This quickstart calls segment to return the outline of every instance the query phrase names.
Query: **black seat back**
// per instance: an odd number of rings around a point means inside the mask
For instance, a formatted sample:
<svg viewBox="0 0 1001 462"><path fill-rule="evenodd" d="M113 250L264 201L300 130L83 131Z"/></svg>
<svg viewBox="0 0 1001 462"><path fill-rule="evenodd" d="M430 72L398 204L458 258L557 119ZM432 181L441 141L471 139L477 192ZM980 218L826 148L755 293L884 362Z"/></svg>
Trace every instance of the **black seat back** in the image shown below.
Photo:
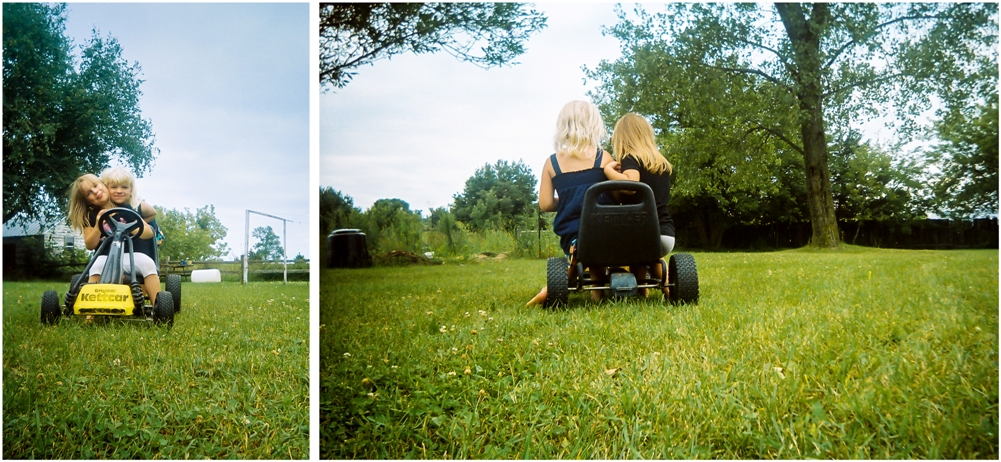
<svg viewBox="0 0 1001 462"><path fill-rule="evenodd" d="M147 225L153 228L153 237L149 239L143 239L136 237L133 238L134 250L137 253L141 253L145 254L151 258L156 266L159 267L158 254L158 247L156 243L156 237L158 229L158 225L155 219Z"/></svg>
<svg viewBox="0 0 1001 462"><path fill-rule="evenodd" d="M578 260L586 266L612 266L645 265L653 264L661 258L660 229L655 199L652 189L644 183L632 181L605 181L591 186L586 192L578 235L577 252ZM613 191L635 191L629 200L632 204L603 205L598 203L598 196Z"/></svg>

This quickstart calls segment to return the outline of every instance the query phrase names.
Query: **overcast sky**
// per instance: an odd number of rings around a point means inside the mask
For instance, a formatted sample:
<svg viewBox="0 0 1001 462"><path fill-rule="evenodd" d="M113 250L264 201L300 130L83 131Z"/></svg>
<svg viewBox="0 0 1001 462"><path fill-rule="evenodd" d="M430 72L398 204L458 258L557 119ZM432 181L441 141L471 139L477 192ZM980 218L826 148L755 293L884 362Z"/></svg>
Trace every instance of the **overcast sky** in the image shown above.
<svg viewBox="0 0 1001 462"><path fill-rule="evenodd" d="M557 115L564 104L573 100L588 100L587 91L595 87L595 81L584 82L583 65L593 68L602 60L615 60L620 55L618 40L602 36L602 27L617 23L613 3L537 3L535 7L546 15L548 26L525 42L527 52L515 59L521 64L485 70L443 52L422 55L404 54L360 67L352 81L343 89L330 89L320 95L319 183L349 195L363 211L381 198L399 198L409 203L412 210L422 210L426 216L429 209L449 205L479 167L502 160L525 162L538 176L547 156L553 152L552 142Z"/></svg>
<svg viewBox="0 0 1001 462"><path fill-rule="evenodd" d="M119 41L124 59L142 66L140 107L144 119L150 119L159 153L151 172L137 180L137 193L156 208L195 210L211 204L228 232L226 239L233 258L243 254L246 213L248 209L292 220L287 225L287 254L310 256L310 190L309 85L314 74L310 70L310 19L308 3L291 4L111 3L96 4L68 3L66 33L78 46L86 43L96 28L103 38L109 34ZM249 228L271 226L281 238L282 221L251 214Z"/></svg>

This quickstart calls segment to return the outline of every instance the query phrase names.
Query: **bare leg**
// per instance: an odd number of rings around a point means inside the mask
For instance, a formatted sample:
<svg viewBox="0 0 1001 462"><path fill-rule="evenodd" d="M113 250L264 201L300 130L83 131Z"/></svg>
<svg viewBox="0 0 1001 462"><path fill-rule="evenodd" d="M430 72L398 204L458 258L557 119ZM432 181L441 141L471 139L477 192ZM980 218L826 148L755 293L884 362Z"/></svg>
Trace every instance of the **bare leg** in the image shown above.
<svg viewBox="0 0 1001 462"><path fill-rule="evenodd" d="M605 275L606 267L593 267L588 269L593 284L598 285L604 284L606 278ZM591 301L600 301L604 295L604 290L590 290Z"/></svg>
<svg viewBox="0 0 1001 462"><path fill-rule="evenodd" d="M663 271L663 266L660 264L653 266L651 273L654 278L659 279L664 278ZM669 291L671 291L667 285L667 280L665 283L663 290L664 295L666 299L670 299ZM663 263L664 261L662 258L661 260Z"/></svg>
<svg viewBox="0 0 1001 462"><path fill-rule="evenodd" d="M540 292L529 301L525 306L529 306L541 304L546 300L547 296L547 286L543 286Z"/></svg>
<svg viewBox="0 0 1001 462"><path fill-rule="evenodd" d="M145 284L145 288L150 297L151 303L155 305L156 301L156 296L160 292L161 288L158 274L154 274L144 277Z"/></svg>

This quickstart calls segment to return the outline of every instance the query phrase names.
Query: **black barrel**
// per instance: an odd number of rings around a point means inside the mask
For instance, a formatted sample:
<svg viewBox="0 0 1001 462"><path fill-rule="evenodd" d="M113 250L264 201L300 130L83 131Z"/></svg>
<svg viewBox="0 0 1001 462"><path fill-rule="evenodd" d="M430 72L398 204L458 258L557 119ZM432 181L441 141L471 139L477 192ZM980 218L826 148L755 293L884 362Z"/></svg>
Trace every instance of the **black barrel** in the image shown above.
<svg viewBox="0 0 1001 462"><path fill-rule="evenodd" d="M370 267L372 264L372 259L368 252L365 234L357 229L340 229L332 232L328 237L327 268L333 268L337 267L344 268Z"/></svg>

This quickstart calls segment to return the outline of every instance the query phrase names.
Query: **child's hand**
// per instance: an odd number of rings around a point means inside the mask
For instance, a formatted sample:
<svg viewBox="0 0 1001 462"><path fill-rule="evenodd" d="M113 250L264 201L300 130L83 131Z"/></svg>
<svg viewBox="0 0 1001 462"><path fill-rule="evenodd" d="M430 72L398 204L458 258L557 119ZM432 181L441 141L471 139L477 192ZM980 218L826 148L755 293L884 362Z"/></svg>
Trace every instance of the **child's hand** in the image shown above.
<svg viewBox="0 0 1001 462"><path fill-rule="evenodd" d="M605 173L606 171L606 175L612 172L621 173L621 165L616 161L610 161L604 168Z"/></svg>

